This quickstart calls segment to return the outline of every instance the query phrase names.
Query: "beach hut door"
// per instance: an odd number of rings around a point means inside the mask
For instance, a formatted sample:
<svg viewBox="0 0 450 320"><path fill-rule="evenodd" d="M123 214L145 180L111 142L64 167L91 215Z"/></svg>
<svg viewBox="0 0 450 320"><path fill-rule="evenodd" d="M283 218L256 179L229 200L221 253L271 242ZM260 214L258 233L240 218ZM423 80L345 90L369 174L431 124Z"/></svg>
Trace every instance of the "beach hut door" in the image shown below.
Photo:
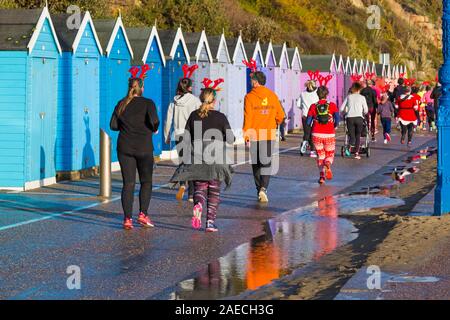
<svg viewBox="0 0 450 320"><path fill-rule="evenodd" d="M55 166L54 157L56 138L56 92L57 88L56 59L44 59L40 57L32 59L32 80L30 138L30 167L29 181L38 181L55 176Z"/></svg>

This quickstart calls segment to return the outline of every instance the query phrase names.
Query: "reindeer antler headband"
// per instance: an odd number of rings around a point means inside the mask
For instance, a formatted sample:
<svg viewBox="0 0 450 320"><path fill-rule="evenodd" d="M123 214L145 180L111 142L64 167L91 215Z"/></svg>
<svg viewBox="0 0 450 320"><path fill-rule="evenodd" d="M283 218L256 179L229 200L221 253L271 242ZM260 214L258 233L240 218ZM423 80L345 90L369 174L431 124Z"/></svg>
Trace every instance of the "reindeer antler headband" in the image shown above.
<svg viewBox="0 0 450 320"><path fill-rule="evenodd" d="M131 77L130 80L139 80L139 84L142 89L143 85L143 82L147 76L147 72L151 69L149 65L147 63L140 68L136 66L132 67L129 71L131 73ZM140 75L139 73L140 71Z"/></svg>
<svg viewBox="0 0 450 320"><path fill-rule="evenodd" d="M352 74L351 77L351 79L353 83L360 82L362 79L362 75L356 74Z"/></svg>
<svg viewBox="0 0 450 320"><path fill-rule="evenodd" d="M252 58L252 59L248 61L244 60L242 62L246 65L248 69L250 69L253 74L254 72L258 71L257 64L256 60Z"/></svg>
<svg viewBox="0 0 450 320"><path fill-rule="evenodd" d="M375 73L366 72L365 75L365 80L370 80L374 78L375 77Z"/></svg>
<svg viewBox="0 0 450 320"><path fill-rule="evenodd" d="M208 78L204 78L204 79L202 82L203 86L204 84L204 89L209 88L213 90L214 90L215 93L221 91L222 89L217 87L219 86L219 85L225 82L223 78L221 78L214 80L214 81Z"/></svg>
<svg viewBox="0 0 450 320"><path fill-rule="evenodd" d="M329 82L333 79L333 75L323 76L319 74L318 77L319 85L322 86L327 86Z"/></svg>
<svg viewBox="0 0 450 320"><path fill-rule="evenodd" d="M200 67L196 64L189 67L186 63L182 68L184 76L182 77L190 79L195 71Z"/></svg>
<svg viewBox="0 0 450 320"><path fill-rule="evenodd" d="M319 80L320 72L321 71L317 70L314 72L310 70L309 69L307 73L309 77L310 82L311 81L313 81L317 82Z"/></svg>

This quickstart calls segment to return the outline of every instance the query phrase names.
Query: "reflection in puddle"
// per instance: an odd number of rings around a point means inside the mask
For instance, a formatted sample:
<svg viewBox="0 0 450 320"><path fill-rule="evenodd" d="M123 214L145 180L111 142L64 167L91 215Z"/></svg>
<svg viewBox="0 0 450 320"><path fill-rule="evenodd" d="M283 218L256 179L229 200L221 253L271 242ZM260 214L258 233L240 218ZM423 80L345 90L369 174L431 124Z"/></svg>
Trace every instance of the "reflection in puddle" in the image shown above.
<svg viewBox="0 0 450 320"><path fill-rule="evenodd" d="M227 255L210 264L198 273L194 279L187 280L178 284L174 292L170 295L170 299L218 299L237 295L247 290L253 290L270 283L274 280L289 274L293 271L331 252L342 245L353 240L357 237L356 228L347 220L338 218L339 204L339 199L334 197L327 197L312 206L285 217L268 221L266 228L266 235L254 239L249 243L240 246Z"/></svg>

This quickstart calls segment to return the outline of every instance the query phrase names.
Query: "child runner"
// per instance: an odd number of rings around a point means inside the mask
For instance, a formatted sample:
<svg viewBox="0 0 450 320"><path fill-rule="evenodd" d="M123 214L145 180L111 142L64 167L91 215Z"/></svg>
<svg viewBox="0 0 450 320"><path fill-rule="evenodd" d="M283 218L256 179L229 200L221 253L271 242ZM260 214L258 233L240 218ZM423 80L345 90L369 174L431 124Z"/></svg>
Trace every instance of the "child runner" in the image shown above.
<svg viewBox="0 0 450 320"><path fill-rule="evenodd" d="M336 141L335 136L335 130L339 123L339 111L336 105L332 102L328 102L327 98L329 91L325 85L318 88L317 93L319 100L316 104L311 105L308 115L307 125L312 125L312 140L318 156L317 161L320 173L319 184L324 184L325 180L329 180L333 179L333 174L331 168L334 161L335 151L335 145Z"/></svg>
<svg viewBox="0 0 450 320"><path fill-rule="evenodd" d="M378 110L378 114L380 115L381 121L383 128L384 140L384 144L390 143L391 139L391 135L390 137L391 131L392 119L395 109L387 94L386 93L382 95L380 104Z"/></svg>
<svg viewBox="0 0 450 320"><path fill-rule="evenodd" d="M317 89L316 82L313 78L310 71L310 79L305 83L306 91L302 92L300 98L298 100L297 107L301 109L302 115L302 125L304 133L302 147L301 145L301 150L302 154L306 154L307 146L309 145L311 151L310 156L312 159L317 157L316 153L313 148L311 137L311 127L307 126L306 122L309 111L311 105L316 103L320 100L317 95Z"/></svg>
<svg viewBox="0 0 450 320"><path fill-rule="evenodd" d="M224 114L214 109L216 102L216 86L212 88L208 87L202 90L200 98L202 104L200 109L191 113L186 125L186 133L185 142L191 144L192 163L188 164L184 164L178 168L171 180L172 182L183 181L193 181L195 190L194 195L194 203L192 225L194 229L200 229L203 210L207 210L206 228L206 232L217 232L216 220L218 207L220 202L221 183L224 181L228 188L231 184L233 170L226 159L226 153L225 149L226 143L233 144L235 139L227 118Z"/></svg>
<svg viewBox="0 0 450 320"><path fill-rule="evenodd" d="M428 122L429 130L431 132L436 129L435 118L435 114L434 101L431 97L432 93L432 89L430 85L427 85L426 90L426 92L424 96L424 101L426 105L425 109L426 109L427 118Z"/></svg>

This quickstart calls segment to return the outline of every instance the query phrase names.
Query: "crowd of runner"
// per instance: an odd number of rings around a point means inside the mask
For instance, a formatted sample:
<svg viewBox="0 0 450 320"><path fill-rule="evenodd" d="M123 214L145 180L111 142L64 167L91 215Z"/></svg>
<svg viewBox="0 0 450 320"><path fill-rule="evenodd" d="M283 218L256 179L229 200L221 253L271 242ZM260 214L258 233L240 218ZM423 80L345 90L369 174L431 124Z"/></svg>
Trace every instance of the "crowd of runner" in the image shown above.
<svg viewBox="0 0 450 320"><path fill-rule="evenodd" d="M434 88L427 82L415 86L415 80L401 77L395 85L368 74L364 77L356 75L352 76L353 83L342 105L338 106L328 99L329 92L327 85L332 76L322 77L317 73L309 72L310 80L305 83L305 91L300 94L297 107L301 109L303 129L303 142L300 149L302 154L309 153L317 162L320 186L333 178L332 166L335 158L336 146L336 130L343 122L346 134L346 144L343 148L343 156L361 161L361 153L368 152L368 144L376 142L378 122L382 123L384 144L390 143L393 124L401 131L400 143L411 146L414 133L418 130L435 131L441 90L438 82ZM169 106L163 130L166 143L175 142L179 160L179 164L170 182L180 185L175 199L182 201L187 188L189 202L193 203L192 227L200 230L202 226L202 214L206 215L206 232L217 232L216 218L220 200L222 182L230 187L233 175L233 169L227 157L229 147L235 143L235 137L226 116L215 109L217 93L222 79L203 81L204 87L199 98L192 94L193 84L191 78L185 77L179 81L176 94ZM154 103L143 97L145 72L139 78L133 77L129 79L128 95L118 103L111 118L111 129L120 131L117 149L123 179L122 202L125 217L123 227L128 230L133 229L132 215L136 175L137 169L141 183L139 197L140 208L137 222L144 227L155 227L148 214L152 190L153 160L152 136L160 130L160 124ZM249 151L258 201L266 204L269 200L268 191L272 170L272 160L280 127L284 128L286 114L277 95L266 87L266 75L255 68L250 75L252 89L245 98L243 132L246 145ZM283 142L286 136L280 135Z"/></svg>

